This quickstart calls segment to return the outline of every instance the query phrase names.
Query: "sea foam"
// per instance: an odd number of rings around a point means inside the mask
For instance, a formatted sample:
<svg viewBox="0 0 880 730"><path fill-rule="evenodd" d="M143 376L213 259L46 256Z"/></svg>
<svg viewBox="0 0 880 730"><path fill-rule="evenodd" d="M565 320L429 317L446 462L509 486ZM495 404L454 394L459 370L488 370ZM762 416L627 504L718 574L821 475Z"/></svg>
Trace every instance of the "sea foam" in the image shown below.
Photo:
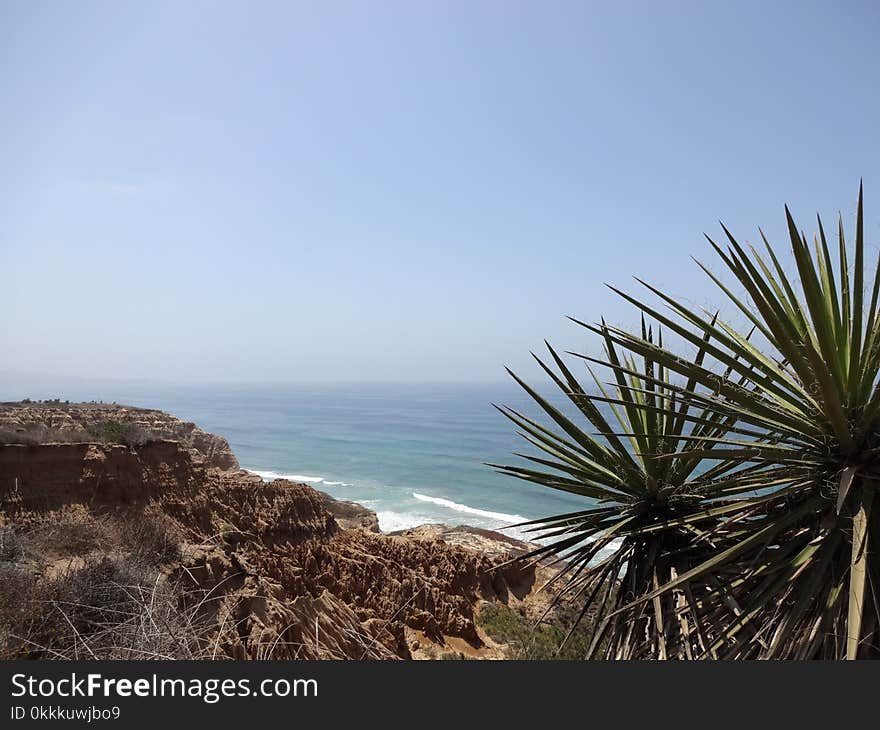
<svg viewBox="0 0 880 730"><path fill-rule="evenodd" d="M540 524L527 527L510 527L528 520L524 516L481 509L440 497L435 497L416 492L411 492L411 497L420 502L433 505L454 512L471 516L470 524L501 532L521 540L546 544L548 540L540 538ZM380 531L387 533L409 529L426 524L445 522L451 523L448 519L418 511L376 510ZM278 479L330 486L353 486L348 482L330 481L320 476L282 473L270 470L247 469L267 481ZM620 539L615 539L599 553L601 558L621 545ZM369 508L381 505L382 500L359 500L359 503ZM529 531L538 528L538 533Z"/></svg>
<svg viewBox="0 0 880 730"><path fill-rule="evenodd" d="M386 533L409 529L422 525L437 522L437 520L421 514L390 511L378 511L376 513L379 524L379 528L381 532Z"/></svg>
<svg viewBox="0 0 880 730"><path fill-rule="evenodd" d="M434 504L454 511L472 515L499 522L508 525L524 522L527 519L519 515L496 512L485 510L454 502L450 500L421 494L413 491L412 496L417 500Z"/></svg>
<svg viewBox="0 0 880 730"><path fill-rule="evenodd" d="M282 479L290 481L312 483L316 484L325 482L324 477L295 474L284 474L268 470L246 469L250 472L256 474L265 480L269 480ZM326 482L329 484L342 484L338 482Z"/></svg>

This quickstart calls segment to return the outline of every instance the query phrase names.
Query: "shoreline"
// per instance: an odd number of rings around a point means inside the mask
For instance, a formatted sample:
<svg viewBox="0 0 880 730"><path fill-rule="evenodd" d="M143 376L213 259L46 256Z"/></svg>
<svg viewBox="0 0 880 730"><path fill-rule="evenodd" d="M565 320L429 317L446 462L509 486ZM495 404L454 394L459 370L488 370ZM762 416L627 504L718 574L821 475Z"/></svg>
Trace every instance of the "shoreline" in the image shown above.
<svg viewBox="0 0 880 730"><path fill-rule="evenodd" d="M249 467L240 467L245 471L260 478L267 484L279 479L295 483L304 483L338 501L355 504L375 515L379 525L379 531L385 534L393 534L431 524L458 525L491 531L521 541L530 542L528 536L509 532L530 519L521 515L495 511L457 502L444 496L436 496L422 493L427 487L405 488L425 512L442 510L450 515L439 515L421 514L417 511L407 512L393 504L383 505L385 509L374 509L374 503L383 501L383 495L379 494L367 504L349 497L330 493L325 487L359 488L356 481L335 480L320 476Z"/></svg>
<svg viewBox="0 0 880 730"><path fill-rule="evenodd" d="M315 491L322 499L324 507L331 513L343 529L363 529L369 532L386 536L399 536L429 540L438 540L490 555L498 555L510 550L526 551L540 547L539 543L521 539L497 530L462 523L452 524L445 522L425 522L409 527L393 530L382 530L377 512L360 503L350 500L342 499L316 488L307 482L297 482L287 478L279 478L268 481L263 475L270 472L241 468L241 471L259 478L263 484L271 484L279 481L294 484L304 484Z"/></svg>
<svg viewBox="0 0 880 730"><path fill-rule="evenodd" d="M43 625L41 591L67 591L85 581L128 581L148 596L158 584L168 597L162 608L182 623L191 620L183 611L210 594L219 609L197 633L180 630L190 643L168 649L170 658L198 658L202 640L221 648L223 658L433 659L450 658L501 659L516 655L516 643L495 636L479 617L487 606L518 624L542 616L548 607L547 594L539 590L559 569L548 562L513 560L539 546L488 528L437 522L381 532L377 513L365 505L314 489L304 481L272 480L241 467L227 441L164 412L109 405L46 404L34 408L25 403L0 406L0 530L13 549L9 566L28 608L19 627L17 613L6 617L10 637ZM5 643L0 630L0 650L15 656L29 656L31 644ZM108 646L94 644L99 653L110 658L128 639L114 639ZM35 637L40 646L59 639L55 631ZM85 604L78 595L64 593L66 604ZM322 643L307 641L317 621ZM56 652L66 656L78 648L59 643ZM124 650L141 651L138 644Z"/></svg>

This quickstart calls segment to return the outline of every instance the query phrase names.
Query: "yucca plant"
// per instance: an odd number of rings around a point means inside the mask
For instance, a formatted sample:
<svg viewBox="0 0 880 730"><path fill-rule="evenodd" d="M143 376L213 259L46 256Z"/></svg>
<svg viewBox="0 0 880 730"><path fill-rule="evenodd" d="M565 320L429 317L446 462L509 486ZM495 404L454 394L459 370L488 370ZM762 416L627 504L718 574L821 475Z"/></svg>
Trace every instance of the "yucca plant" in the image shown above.
<svg viewBox="0 0 880 730"><path fill-rule="evenodd" d="M796 277L789 276L762 232L763 251L741 245L725 227L726 248L708 239L738 287L730 286L703 264L699 264L757 333L757 341L711 314L695 311L659 290L641 282L667 306L659 308L623 292L618 293L683 340L703 348L710 361L729 368L723 379L705 363L686 360L648 338L610 327L591 327L614 345L648 359L688 380L693 398L712 419L733 419L732 434L692 441L680 458L715 457L748 470L750 486L758 489L760 497L739 497L757 508L720 528L726 541L712 557L637 600L647 602L711 574L718 583L718 592L736 605L736 618L709 616L707 603L690 607L711 625L712 650L725 657L798 658L859 658L880 656L877 633L880 620L880 513L876 488L880 480L880 311L880 259L872 277L865 273L863 194L860 186L852 252L839 217L836 252L829 244L820 218L812 249L786 207L786 216ZM633 369L612 364L621 374Z"/></svg>
<svg viewBox="0 0 880 730"><path fill-rule="evenodd" d="M691 609L700 606L704 596L717 594L713 576L704 573L691 580L678 580L675 590L656 594L650 602L638 600L693 569L724 548L728 539L722 527L744 508L736 496L754 490L752 469L715 452L736 421L730 414L706 409L691 397L693 382L676 385L674 373L650 356L637 360L617 347L605 325L596 330L604 337L605 359L593 361L610 367L614 377L608 388L592 369L593 386L585 388L557 352L547 343L552 365L534 356L564 396L567 407L554 405L514 373L509 371L551 421L546 425L506 406L498 409L519 427L521 435L542 453L516 454L532 465L492 465L502 473L586 498L585 509L524 523L546 545L529 553L524 559L554 559L562 567L546 587L554 590L555 600L574 600L582 602L580 617L608 617L597 632L588 656L596 658L690 658L712 652L716 636L704 625L703 614ZM736 619L731 607L721 602L712 618L717 623ZM692 366L702 369L709 338L697 342ZM654 343L655 338L643 321L639 342ZM737 379L729 367L715 377ZM655 346L663 353L660 333Z"/></svg>

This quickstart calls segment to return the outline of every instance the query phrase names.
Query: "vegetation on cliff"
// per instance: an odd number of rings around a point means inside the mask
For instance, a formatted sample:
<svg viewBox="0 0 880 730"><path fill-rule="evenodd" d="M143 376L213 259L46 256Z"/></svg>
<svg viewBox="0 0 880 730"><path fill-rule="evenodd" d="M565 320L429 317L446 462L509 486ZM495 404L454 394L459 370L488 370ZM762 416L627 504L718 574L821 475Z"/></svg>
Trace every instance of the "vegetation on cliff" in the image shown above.
<svg viewBox="0 0 880 730"><path fill-rule="evenodd" d="M626 353L621 353L602 327L606 361L617 379L610 393L594 372L598 394L582 385L554 349L547 345L557 371L536 358L577 411L599 435L580 430L569 416L517 378L561 430L555 432L512 408L501 409L522 431L528 441L544 453L540 456L526 454L522 457L543 468L496 465L502 473L592 499L597 506L525 524L539 528L544 538L559 538L530 554L535 557L545 554L565 555L565 564L551 582L562 586L555 599L583 597L581 615L598 612L614 616L609 638L585 653L592 658L691 657L691 647L687 637L694 624L687 614L673 621L663 619L678 614L679 597L663 593L649 604L632 602L634 597L644 595L703 562L711 553L719 522L730 509L732 495L752 490L749 475L733 473L737 463L716 456L715 448L734 424L730 416L711 412L688 398L686 392L678 392L671 372L647 357L640 366ZM698 365L705 361L707 344L702 342L691 362ZM693 581L689 588L701 595L712 590L711 586ZM642 322L642 338L653 343L655 334ZM607 418L602 405L609 405L614 426ZM668 410L657 405L668 399Z"/></svg>
<svg viewBox="0 0 880 730"><path fill-rule="evenodd" d="M521 660L581 660L586 655L593 637L594 622L581 620L580 607L571 602L563 601L557 603L550 612L537 622L523 610L500 603L486 604L477 616L477 624L492 638L506 646L505 658Z"/></svg>
<svg viewBox="0 0 880 730"><path fill-rule="evenodd" d="M852 251L840 218L834 255L820 219L812 250L786 208L786 217L796 277L790 276L773 246L763 238L765 253L742 246L725 227L726 249L709 239L734 284L700 265L747 324L742 329L712 313L696 312L653 286L643 284L662 304L657 306L615 289L675 340L675 349L645 332L633 333L603 323L586 326L607 344L604 365L614 376L613 396L587 394L551 349L562 378L545 368L587 420L587 427L577 425L523 383L555 425L549 428L506 411L549 458L526 456L545 468L501 467L506 473L600 500L598 507L545 520L544 534L558 538L546 552L573 555L576 567L566 572L567 590L582 596L586 607L601 599L609 570L622 572L620 597L597 630L592 650L609 645L609 656L680 656L738 658L875 658L879 656L880 514L876 501L880 423L880 260L873 276L866 273L863 203L860 189ZM603 403L622 411L619 433L597 415ZM594 565L586 557L619 538L611 556ZM706 459L714 461L699 474L688 467ZM697 348L697 358L682 357L683 346ZM633 441L629 452L618 445L625 436ZM635 552L634 545L655 546L652 552ZM685 502L673 510L672 496ZM626 461L630 452L640 472Z"/></svg>

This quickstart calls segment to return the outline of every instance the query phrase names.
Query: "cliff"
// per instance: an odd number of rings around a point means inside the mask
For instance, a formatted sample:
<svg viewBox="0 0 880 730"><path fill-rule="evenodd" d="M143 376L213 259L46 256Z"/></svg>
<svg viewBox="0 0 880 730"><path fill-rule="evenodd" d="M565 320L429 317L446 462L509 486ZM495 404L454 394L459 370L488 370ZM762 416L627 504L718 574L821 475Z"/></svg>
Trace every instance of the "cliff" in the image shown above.
<svg viewBox="0 0 880 730"><path fill-rule="evenodd" d="M278 480L268 484L239 468L225 441L159 412L115 406L6 407L0 411L0 425L30 435L41 429L66 435L68 442L0 444L0 528L24 545L6 569L26 586L28 574L36 587L54 579L60 565L88 566L109 556L155 566L157 582L172 588L189 626L198 626L199 646L228 658L407 658L425 655L425 646L452 647L476 656L497 654L475 622L475 611L483 602L520 603L531 601L538 576L534 567L504 563L527 546L488 531L430 526L396 535L379 534L374 514L359 505L338 501L305 485ZM92 434L90 427L108 421L134 423L150 432L150 438L127 444L74 441ZM32 652L8 630L5 643L0 629L0 647L7 656Z"/></svg>
<svg viewBox="0 0 880 730"><path fill-rule="evenodd" d="M114 404L92 403L64 403L55 401L46 403L0 403L0 442L19 443L79 442L117 440L139 443L154 439L176 440L189 451L194 460L203 462L207 466L224 470L239 469L239 464L226 439L203 431L193 423L182 421L159 410L138 408Z"/></svg>

